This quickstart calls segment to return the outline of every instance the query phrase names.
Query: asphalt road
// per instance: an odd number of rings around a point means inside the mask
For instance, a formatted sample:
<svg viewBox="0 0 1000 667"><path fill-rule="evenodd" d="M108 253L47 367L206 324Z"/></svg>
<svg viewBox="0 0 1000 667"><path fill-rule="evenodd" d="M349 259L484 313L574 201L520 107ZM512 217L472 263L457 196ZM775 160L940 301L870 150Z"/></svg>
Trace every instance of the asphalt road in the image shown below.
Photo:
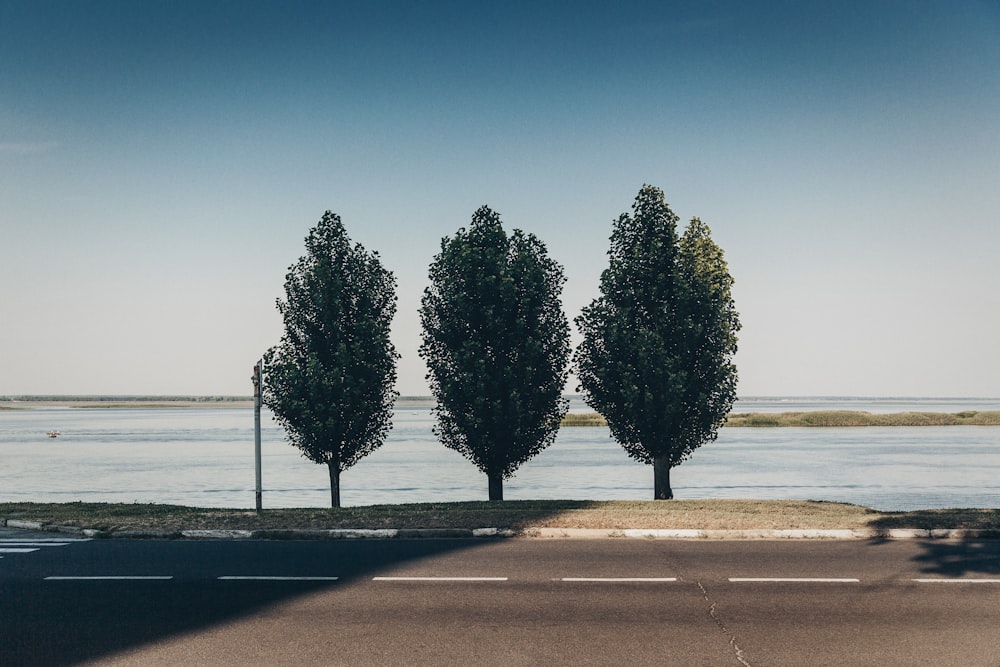
<svg viewBox="0 0 1000 667"><path fill-rule="evenodd" d="M1000 665L1000 541L827 541L523 540L225 541L57 541L59 536L21 534L13 541L0 541L0 666L106 664L117 665L747 665Z"/></svg>

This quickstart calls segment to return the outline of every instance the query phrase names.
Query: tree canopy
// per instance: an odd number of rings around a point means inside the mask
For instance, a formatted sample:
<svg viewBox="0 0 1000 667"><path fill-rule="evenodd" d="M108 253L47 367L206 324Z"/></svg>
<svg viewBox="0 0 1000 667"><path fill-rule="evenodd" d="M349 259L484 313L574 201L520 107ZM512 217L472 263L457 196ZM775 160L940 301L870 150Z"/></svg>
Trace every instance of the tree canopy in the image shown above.
<svg viewBox="0 0 1000 667"><path fill-rule="evenodd" d="M383 444L391 425L397 355L389 337L390 324L396 310L395 279L381 264L377 253L369 253L359 244L352 245L339 216L327 211L305 240L306 254L290 267L285 280L286 299L276 301L286 328L279 344L265 354L264 401L284 428L291 444L299 448L308 459L328 466L331 486L331 505L340 506L340 473Z"/></svg>
<svg viewBox="0 0 1000 667"><path fill-rule="evenodd" d="M634 200L632 215L622 214L614 224L610 241L609 266L601 275L600 294L575 320L584 338L573 359L585 401L605 417L613 436L632 458L654 466L654 498L673 498L669 471L689 457L703 443L713 441L736 399L737 372L731 358L735 355L740 324L730 290L733 283L721 248L712 241L709 227L695 217L680 238L677 231L678 217L670 210L660 189L645 185Z"/></svg>
<svg viewBox="0 0 1000 667"><path fill-rule="evenodd" d="M489 500L503 500L503 480L510 477L518 467L552 443L569 402L562 398L569 358L569 326L559 301L565 280L561 267L548 256L543 243L533 235L516 230L508 237L497 214L484 206L474 213L470 226L442 240L441 249L428 270L431 284L425 291L420 310L423 333L420 354L429 368L427 379L437 400L435 432L445 446L460 452L488 476Z"/></svg>

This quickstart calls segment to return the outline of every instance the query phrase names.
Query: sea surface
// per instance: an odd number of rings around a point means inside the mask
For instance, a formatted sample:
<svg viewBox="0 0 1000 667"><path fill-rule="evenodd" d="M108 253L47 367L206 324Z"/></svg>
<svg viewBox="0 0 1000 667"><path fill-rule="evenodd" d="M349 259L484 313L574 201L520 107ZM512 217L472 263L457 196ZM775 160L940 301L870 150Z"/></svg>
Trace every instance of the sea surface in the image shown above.
<svg viewBox="0 0 1000 667"><path fill-rule="evenodd" d="M60 502L79 501L165 503L207 507L254 507L255 497L253 409L236 407L143 409L37 407L28 410L0 411L0 501ZM971 507L1000 508L1000 426L943 426L937 427L769 428L722 428L717 441L705 445L671 474L675 497L685 499L714 498L799 499L851 502L883 510ZM343 505L476 500L487 499L487 478L459 454L442 446L434 436L431 400L400 400L394 415L394 427L385 445L341 475ZM555 443L526 464L505 485L506 499L646 499L652 496L652 467L632 461L603 427L562 428ZM284 440L284 433L265 410L262 422L263 507L328 507L329 492L327 468L310 462ZM772 412L843 409L875 412L1000 410L1000 399L868 398L741 398L734 412ZM589 412L580 399L572 399L572 412ZM48 438L47 431L61 431L59 438Z"/></svg>

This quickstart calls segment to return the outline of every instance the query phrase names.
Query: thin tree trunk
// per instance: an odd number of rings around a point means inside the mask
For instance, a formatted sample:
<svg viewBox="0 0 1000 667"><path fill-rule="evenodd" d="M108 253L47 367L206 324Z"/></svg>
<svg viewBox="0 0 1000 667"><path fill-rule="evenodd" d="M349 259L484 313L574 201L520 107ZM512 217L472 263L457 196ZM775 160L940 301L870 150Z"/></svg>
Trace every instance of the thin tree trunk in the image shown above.
<svg viewBox="0 0 1000 667"><path fill-rule="evenodd" d="M670 472L672 467L666 455L659 455L654 458L654 499L661 500L673 499L673 495L670 480Z"/></svg>
<svg viewBox="0 0 1000 667"><path fill-rule="evenodd" d="M331 493L331 507L338 508L341 506L340 493L340 471L339 466L336 462L330 461L328 465Z"/></svg>
<svg viewBox="0 0 1000 667"><path fill-rule="evenodd" d="M492 474L488 473L489 497L489 501L503 501L503 479L501 474Z"/></svg>

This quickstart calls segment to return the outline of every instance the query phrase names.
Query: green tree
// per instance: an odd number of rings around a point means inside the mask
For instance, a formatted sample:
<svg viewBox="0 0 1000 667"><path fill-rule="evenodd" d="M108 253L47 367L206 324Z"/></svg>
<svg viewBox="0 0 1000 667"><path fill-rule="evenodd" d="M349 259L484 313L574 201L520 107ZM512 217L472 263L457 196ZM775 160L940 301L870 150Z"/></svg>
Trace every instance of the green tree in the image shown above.
<svg viewBox="0 0 1000 667"><path fill-rule="evenodd" d="M487 476L490 501L503 500L503 480L510 477L520 465L552 443L569 403L561 396L568 375L569 347L569 325L561 307L560 296L564 278L561 267L548 256L544 246L535 236L516 229L510 237L504 232L499 216L484 205L474 215L468 229L461 228L453 238L445 237L429 271L431 284L424 292L420 312L424 335L419 352L427 364L429 385L437 400L435 432L444 445L463 454Z"/></svg>
<svg viewBox="0 0 1000 667"><path fill-rule="evenodd" d="M606 418L613 436L632 458L654 466L654 498L671 499L670 470L691 456L696 448L715 439L736 398L737 373L733 362L740 325L731 294L732 281L721 248L712 241L709 228L695 217L680 239L677 232L678 217L670 210L660 189L645 185L634 200L632 216L623 213L615 223L610 241L609 266L601 275L600 294L575 320L584 338L573 359L586 402Z"/></svg>
<svg viewBox="0 0 1000 667"><path fill-rule="evenodd" d="M340 507L340 473L383 444L391 427L397 354L389 338L390 324L396 309L395 278L381 264L377 253L369 253L359 244L352 245L339 216L327 211L305 240L307 253L290 268L285 280L286 299L276 301L286 327L280 343L265 354L264 402L285 430L290 443L299 448L310 461L328 465L332 507Z"/></svg>

